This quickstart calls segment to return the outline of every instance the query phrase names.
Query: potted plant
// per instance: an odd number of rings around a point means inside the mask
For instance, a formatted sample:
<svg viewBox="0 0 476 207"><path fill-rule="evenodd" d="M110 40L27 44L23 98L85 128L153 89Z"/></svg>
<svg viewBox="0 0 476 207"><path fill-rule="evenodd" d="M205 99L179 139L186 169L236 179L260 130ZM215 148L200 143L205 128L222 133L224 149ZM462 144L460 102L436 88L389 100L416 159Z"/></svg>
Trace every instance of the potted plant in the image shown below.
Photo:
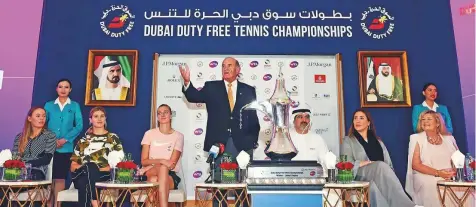
<svg viewBox="0 0 476 207"><path fill-rule="evenodd" d="M19 180L21 173L21 169L24 168L25 168L25 163L20 160L6 160L4 164L4 180Z"/></svg>
<svg viewBox="0 0 476 207"><path fill-rule="evenodd" d="M353 175L352 170L354 166L352 163L347 161L345 156L343 159L341 156L341 161L335 165L338 170L337 179L338 182L343 183L349 183L353 181Z"/></svg>
<svg viewBox="0 0 476 207"><path fill-rule="evenodd" d="M119 182L128 183L132 182L133 181L133 177L134 171L137 167L137 165L132 161L122 161L117 164L117 173L116 177Z"/></svg>
<svg viewBox="0 0 476 207"><path fill-rule="evenodd" d="M221 172L221 179L222 183L236 183L236 174L238 166L238 164L233 162L225 162L220 164Z"/></svg>

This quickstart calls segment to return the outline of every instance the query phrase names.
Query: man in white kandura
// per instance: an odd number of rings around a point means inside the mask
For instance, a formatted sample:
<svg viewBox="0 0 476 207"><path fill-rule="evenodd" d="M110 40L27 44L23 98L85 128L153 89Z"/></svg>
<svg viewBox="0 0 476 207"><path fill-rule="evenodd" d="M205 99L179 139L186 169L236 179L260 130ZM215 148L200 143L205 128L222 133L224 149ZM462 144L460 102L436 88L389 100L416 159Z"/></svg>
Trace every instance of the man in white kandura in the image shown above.
<svg viewBox="0 0 476 207"><path fill-rule="evenodd" d="M95 75L99 77L99 83L98 88L95 88L92 92L92 100L118 100L125 101L130 100L130 83L122 73L122 68L119 62L112 56L106 56L101 62L98 69L96 70Z"/></svg>
<svg viewBox="0 0 476 207"><path fill-rule="evenodd" d="M323 138L320 135L310 132L311 126L311 113L310 109L306 108L297 108L292 110L291 118L293 122L293 126L290 130L291 139L298 152L296 156L292 160L296 161L299 160L315 160L322 165L324 171L324 175L327 176L327 169L325 169L325 160L326 154L329 150L327 145Z"/></svg>

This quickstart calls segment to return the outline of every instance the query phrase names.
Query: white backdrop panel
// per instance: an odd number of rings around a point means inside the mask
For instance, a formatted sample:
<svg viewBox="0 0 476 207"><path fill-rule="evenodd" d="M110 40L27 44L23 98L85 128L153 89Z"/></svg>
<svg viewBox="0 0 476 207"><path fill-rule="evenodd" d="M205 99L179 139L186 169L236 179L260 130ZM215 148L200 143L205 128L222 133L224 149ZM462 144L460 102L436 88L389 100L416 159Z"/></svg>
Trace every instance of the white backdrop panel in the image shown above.
<svg viewBox="0 0 476 207"><path fill-rule="evenodd" d="M312 112L312 133L318 133L325 139L330 150L335 154L339 154L339 141L344 131L342 122L343 118L341 84L341 76L337 55L320 55L306 56L284 55L160 55L155 62L153 99L152 111L154 116L157 107L161 104L169 104L173 111L173 119L172 124L174 128L184 134L185 138L184 151L182 157L183 173L178 174L184 175L181 182L185 182L188 199L194 200L194 187L196 183L204 182L207 176L208 165L205 161L207 155L202 149L206 131L207 112L204 104L188 103L182 92L182 80L178 68L179 64L188 64L191 70L191 80L195 87L202 87L207 80L221 80L221 62L225 57L232 56L239 61L242 69L239 80L250 85L255 86L258 100L266 100L272 95L280 65L285 79L285 85L295 103L308 105ZM255 159L263 159L263 143L270 139L270 123L262 113L258 112L261 129L259 137L259 147L255 151ZM151 126L156 126L154 118Z"/></svg>

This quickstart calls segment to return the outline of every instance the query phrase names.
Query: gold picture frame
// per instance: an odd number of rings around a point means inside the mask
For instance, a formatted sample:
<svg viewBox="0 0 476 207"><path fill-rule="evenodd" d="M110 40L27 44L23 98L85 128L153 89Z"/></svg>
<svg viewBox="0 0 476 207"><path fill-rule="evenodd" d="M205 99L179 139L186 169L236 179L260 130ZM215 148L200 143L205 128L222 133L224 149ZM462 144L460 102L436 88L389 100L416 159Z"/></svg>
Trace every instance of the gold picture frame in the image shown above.
<svg viewBox="0 0 476 207"><path fill-rule="evenodd" d="M138 57L138 50L89 50L86 87L85 96L85 106L135 106L136 102L137 71Z"/></svg>
<svg viewBox="0 0 476 207"><path fill-rule="evenodd" d="M411 99L408 74L407 54L406 51L358 51L358 67L359 73L360 95L361 107L374 107L378 108L395 107L411 107Z"/></svg>

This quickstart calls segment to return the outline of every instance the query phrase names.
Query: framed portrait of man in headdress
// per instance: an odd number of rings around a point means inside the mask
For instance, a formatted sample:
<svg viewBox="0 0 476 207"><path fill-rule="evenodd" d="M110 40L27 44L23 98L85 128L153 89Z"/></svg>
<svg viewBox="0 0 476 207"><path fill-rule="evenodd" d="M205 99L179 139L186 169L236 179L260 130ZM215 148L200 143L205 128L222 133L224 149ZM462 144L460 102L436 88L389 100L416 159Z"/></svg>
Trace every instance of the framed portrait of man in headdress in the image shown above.
<svg viewBox="0 0 476 207"><path fill-rule="evenodd" d="M360 87L361 107L411 107L411 98L410 93L408 73L407 56L405 51L358 51L358 59L359 79Z"/></svg>
<svg viewBox="0 0 476 207"><path fill-rule="evenodd" d="M135 106L136 98L137 72L138 52L137 50L89 50L87 78L85 97L85 106Z"/></svg>

